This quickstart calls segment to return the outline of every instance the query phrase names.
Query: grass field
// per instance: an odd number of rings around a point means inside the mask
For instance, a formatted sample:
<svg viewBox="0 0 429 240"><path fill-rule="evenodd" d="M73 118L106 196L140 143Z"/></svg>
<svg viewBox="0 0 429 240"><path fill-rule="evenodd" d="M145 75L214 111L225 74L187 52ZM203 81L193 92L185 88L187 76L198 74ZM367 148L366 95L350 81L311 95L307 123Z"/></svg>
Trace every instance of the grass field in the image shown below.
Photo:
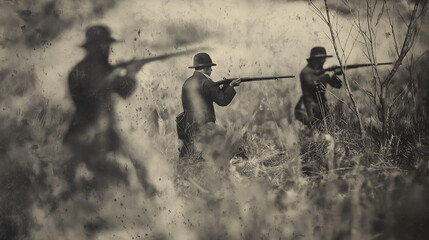
<svg viewBox="0 0 429 240"><path fill-rule="evenodd" d="M418 40L392 82L393 90L405 89L411 81L415 87L401 96L393 110L391 136L383 139L376 109L362 89L371 89L372 74L369 68L347 71L362 118L366 133L363 139L359 136L357 123L345 90L329 89L328 98L332 111L328 119L328 136L321 134L311 136L301 123L294 119L293 110L301 94L298 79L241 84L237 89L237 96L228 107L216 107L217 123L227 130L227 139L217 139L205 147L206 151L220 153L205 162L195 159L179 160L175 118L182 110L180 98L182 84L191 74L192 54L146 65L137 76L138 88L127 100L115 96L115 117L123 145L122 152L108 154L102 161L118 163L126 177L116 182L103 172L93 173L82 162L75 181L104 177L107 185L87 192L84 188L65 198L59 196L70 186L61 173L68 170L65 163L75 154L61 144L74 110L66 84L68 72L85 54L79 46L84 40L85 27L99 22L108 25L120 41L111 48L111 63L197 47L205 47L217 64L212 75L215 81L224 77L299 74L312 47L320 44L333 54L333 48L327 35L328 29L304 1L255 1L180 1L129 1L122 3L111 1L89 1L73 7L66 1L58 1L52 6L47 1L12 3L1 3L4 26L1 30L0 110L0 239L426 239L429 234L429 162L427 66L428 62L425 21ZM388 61L395 59L389 21L381 16L377 45L379 58ZM146 168L149 181L159 190L155 197L147 197L131 161L137 161ZM351 49L350 63L365 62L363 43L358 41ZM338 14L335 22L345 28L338 36L347 38L351 16ZM226 157L235 141L240 142L240 153L231 159ZM404 38L405 26L398 24L398 40ZM380 75L388 74L389 67L380 67ZM326 65L338 64L334 58L330 58ZM399 9L405 3L392 2ZM410 62L413 67L411 73L406 69ZM333 3L339 10L342 3ZM396 15L395 24L402 20Z"/></svg>

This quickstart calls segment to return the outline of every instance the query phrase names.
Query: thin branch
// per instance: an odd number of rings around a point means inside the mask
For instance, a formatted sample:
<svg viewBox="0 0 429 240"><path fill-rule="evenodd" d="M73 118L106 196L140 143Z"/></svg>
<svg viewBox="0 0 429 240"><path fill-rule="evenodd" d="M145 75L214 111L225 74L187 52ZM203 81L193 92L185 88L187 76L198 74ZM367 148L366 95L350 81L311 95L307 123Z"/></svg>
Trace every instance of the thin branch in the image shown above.
<svg viewBox="0 0 429 240"><path fill-rule="evenodd" d="M417 17L418 18L420 18L424 16L425 14L426 16L426 14L429 9L427 6L427 1L424 1L421 12L420 13Z"/></svg>
<svg viewBox="0 0 429 240"><path fill-rule="evenodd" d="M369 44L370 48L367 47L370 57L370 63L373 63L372 70L374 75L380 84L381 78L378 72L378 70L376 66L377 61L376 56L376 51L374 45L375 39L376 41L375 36L373 38L373 34L372 21L375 10L375 5L376 7L377 1L374 5L373 9L371 11L371 7L370 0L366 0L367 18L367 26L369 33Z"/></svg>
<svg viewBox="0 0 429 240"><path fill-rule="evenodd" d="M346 58L346 62L348 60L351 55L351 54L358 39L357 37L359 34L358 32L357 35L354 39L352 46L350 49L350 51L347 56Z"/></svg>
<svg viewBox="0 0 429 240"><path fill-rule="evenodd" d="M386 2L384 1L383 0L382 8L378 15L377 20L375 26L376 26L378 25L381 18L384 12Z"/></svg>
<svg viewBox="0 0 429 240"><path fill-rule="evenodd" d="M378 3L378 0L375 0L375 2L373 6L372 12L375 13L375 10Z"/></svg>
<svg viewBox="0 0 429 240"><path fill-rule="evenodd" d="M371 46L370 39L372 42L370 35L369 35L364 31L361 23L360 16L353 13L353 24L357 29L358 33L357 37L356 35L356 41L359 34L362 36L364 42L362 42L366 47L366 51L367 52L363 51L362 52L367 58L370 62L373 62L371 57L370 44ZM376 77L378 75L377 74L372 67L373 77L373 84L375 93L371 95L372 99L371 99L376 105L376 97L374 96L380 96L380 92L378 91L377 82L381 85L381 79ZM352 13L353 9L348 0L343 0L343 1L349 9ZM367 6L367 10L370 4L367 0L366 4ZM368 18L368 14L367 14L367 20Z"/></svg>
<svg viewBox="0 0 429 240"><path fill-rule="evenodd" d="M415 40L416 28L415 23L416 25L416 16L420 1L416 1L414 8L412 12L410 22L409 22L407 31L406 36L404 40L400 54L393 67L383 82L383 86L387 86L392 80L394 75L398 69L401 64L403 59L408 52L411 48L414 40Z"/></svg>
<svg viewBox="0 0 429 240"><path fill-rule="evenodd" d="M323 32L326 38L327 37L330 41L332 44L332 41L329 35L328 36L328 32L327 34L324 30Z"/></svg>
<svg viewBox="0 0 429 240"><path fill-rule="evenodd" d="M361 91L365 93L370 100L371 102L372 100L373 104L376 104L375 95L370 91L360 86L360 85L357 81L353 80L352 80L356 85L359 89Z"/></svg>
<svg viewBox="0 0 429 240"><path fill-rule="evenodd" d="M369 54L371 57L370 61L373 63L375 62L374 49L373 39L372 34L372 32L373 34L371 25L372 19L372 15L370 5L368 0L367 3L367 8L366 6L367 12L367 28L369 33L369 37L368 40L370 45L370 49Z"/></svg>
<svg viewBox="0 0 429 240"><path fill-rule="evenodd" d="M399 47L397 41L396 35L392 21L390 16L389 9L386 10L389 22L389 23L391 27L392 34L395 46L395 48L398 58L400 54L399 51Z"/></svg>
<svg viewBox="0 0 429 240"><path fill-rule="evenodd" d="M407 25L407 21L405 19L399 11L398 9L397 12L401 19L404 24Z"/></svg>
<svg viewBox="0 0 429 240"><path fill-rule="evenodd" d="M313 2L313 1L310 0L309 5L310 5L313 12L317 15L318 15L319 18L327 24L328 23L327 20L320 9L318 8L317 7Z"/></svg>
<svg viewBox="0 0 429 240"><path fill-rule="evenodd" d="M343 71L343 76L347 91L353 105L354 111L358 121L359 125L359 131L362 138L363 136L363 128L359 110L357 107L357 104L354 98L349 85L346 75L345 71ZM326 10L326 14L328 23L328 27L329 27L332 39L334 49L341 68L343 69L343 64L341 61L339 53L337 47L335 39L335 35L333 31L330 18L328 5L327 4L327 0L324 0Z"/></svg>
<svg viewBox="0 0 429 240"><path fill-rule="evenodd" d="M398 99L402 96L408 91L406 90L410 90L410 84L411 86L410 81L405 88L397 94L397 95L392 101L389 105L389 110L390 112L392 108Z"/></svg>
<svg viewBox="0 0 429 240"><path fill-rule="evenodd" d="M343 100L341 99L332 92L328 90L326 91L332 95L332 96L345 105L352 111L354 111L354 109L348 104Z"/></svg>
<svg viewBox="0 0 429 240"><path fill-rule="evenodd" d="M346 47L350 38L350 36L353 34L351 34L353 29L354 28L350 27L350 30L348 34L345 42L344 47Z"/></svg>

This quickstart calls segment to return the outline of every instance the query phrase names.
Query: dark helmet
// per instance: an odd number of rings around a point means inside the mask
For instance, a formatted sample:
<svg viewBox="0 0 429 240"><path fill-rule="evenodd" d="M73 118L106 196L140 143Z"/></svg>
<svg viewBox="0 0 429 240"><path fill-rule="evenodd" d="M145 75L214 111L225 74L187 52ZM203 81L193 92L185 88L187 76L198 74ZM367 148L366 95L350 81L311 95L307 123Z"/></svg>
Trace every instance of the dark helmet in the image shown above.
<svg viewBox="0 0 429 240"><path fill-rule="evenodd" d="M307 60L318 58L325 58L332 57L332 55L326 55L326 49L323 47L318 46L311 49L310 56Z"/></svg>
<svg viewBox="0 0 429 240"><path fill-rule="evenodd" d="M111 43L116 41L115 39L111 37L111 34L109 28L105 26L101 25L95 25L97 26L92 26L86 29L86 42L81 46L83 47L87 47L92 45L96 45L102 43Z"/></svg>
<svg viewBox="0 0 429 240"><path fill-rule="evenodd" d="M207 53L199 53L195 55L193 59L193 66L188 67L191 68L195 68L211 66L216 66L216 64L212 62L211 58L210 57Z"/></svg>

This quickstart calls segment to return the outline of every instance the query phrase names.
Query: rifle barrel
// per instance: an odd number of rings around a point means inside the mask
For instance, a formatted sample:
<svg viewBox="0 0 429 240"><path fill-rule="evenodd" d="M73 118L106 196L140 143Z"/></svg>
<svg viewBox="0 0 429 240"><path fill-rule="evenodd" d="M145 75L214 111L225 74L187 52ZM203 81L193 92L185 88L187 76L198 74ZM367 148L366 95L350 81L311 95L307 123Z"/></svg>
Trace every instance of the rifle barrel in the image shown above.
<svg viewBox="0 0 429 240"><path fill-rule="evenodd" d="M355 64L344 65L343 68L347 70L348 69L353 69L363 67L375 66L384 65L390 65L394 63L392 62L383 62L381 63L373 64L373 63ZM336 67L332 67L324 69L321 73L323 73L329 71L333 71L337 69L340 69L340 66L334 66Z"/></svg>
<svg viewBox="0 0 429 240"><path fill-rule="evenodd" d="M157 56L150 57L146 58L134 59L115 65L117 67L125 67L131 64L133 64L142 65L139 67L141 67L145 64L150 62L164 60L169 58L187 54L194 52L195 52L201 48L195 48L193 49L186 50L170 53L168 53Z"/></svg>
<svg viewBox="0 0 429 240"><path fill-rule="evenodd" d="M376 66L383 65L390 65L394 63L392 62L382 62L384 63L379 63L375 64L371 63L361 64L354 64L342 66L346 69L350 69L362 67Z"/></svg>
<svg viewBox="0 0 429 240"><path fill-rule="evenodd" d="M295 76L293 75L284 75L282 76L275 76L257 77L243 77L241 78L241 82L262 81L269 80L276 80L284 78L295 78ZM226 78L222 80L216 82L217 85L220 85L228 83L238 78Z"/></svg>
<svg viewBox="0 0 429 240"><path fill-rule="evenodd" d="M186 54L193 52L195 51L193 50L186 50L184 51L180 51L178 52L165 54L157 56L146 58L139 60L145 63L162 60L169 58Z"/></svg>

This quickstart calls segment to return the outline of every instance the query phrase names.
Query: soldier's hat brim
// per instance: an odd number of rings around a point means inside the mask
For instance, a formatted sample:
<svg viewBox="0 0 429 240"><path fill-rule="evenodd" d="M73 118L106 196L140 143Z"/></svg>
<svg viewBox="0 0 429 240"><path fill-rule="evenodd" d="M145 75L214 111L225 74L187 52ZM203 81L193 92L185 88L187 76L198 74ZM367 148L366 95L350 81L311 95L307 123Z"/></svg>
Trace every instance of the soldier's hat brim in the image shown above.
<svg viewBox="0 0 429 240"><path fill-rule="evenodd" d="M212 63L208 64L200 64L192 66L187 67L190 68L192 69L193 68L207 67L210 66L215 66L218 64Z"/></svg>
<svg viewBox="0 0 429 240"><path fill-rule="evenodd" d="M95 41L87 41L84 43L80 45L83 48L87 48L87 47L96 45L102 43L106 43L110 44L116 42L117 42L117 40L111 37L109 37L109 38L101 40Z"/></svg>
<svg viewBox="0 0 429 240"><path fill-rule="evenodd" d="M325 58L329 58L334 56L332 55L321 54L317 54L312 56L306 59L309 60L314 59Z"/></svg>

